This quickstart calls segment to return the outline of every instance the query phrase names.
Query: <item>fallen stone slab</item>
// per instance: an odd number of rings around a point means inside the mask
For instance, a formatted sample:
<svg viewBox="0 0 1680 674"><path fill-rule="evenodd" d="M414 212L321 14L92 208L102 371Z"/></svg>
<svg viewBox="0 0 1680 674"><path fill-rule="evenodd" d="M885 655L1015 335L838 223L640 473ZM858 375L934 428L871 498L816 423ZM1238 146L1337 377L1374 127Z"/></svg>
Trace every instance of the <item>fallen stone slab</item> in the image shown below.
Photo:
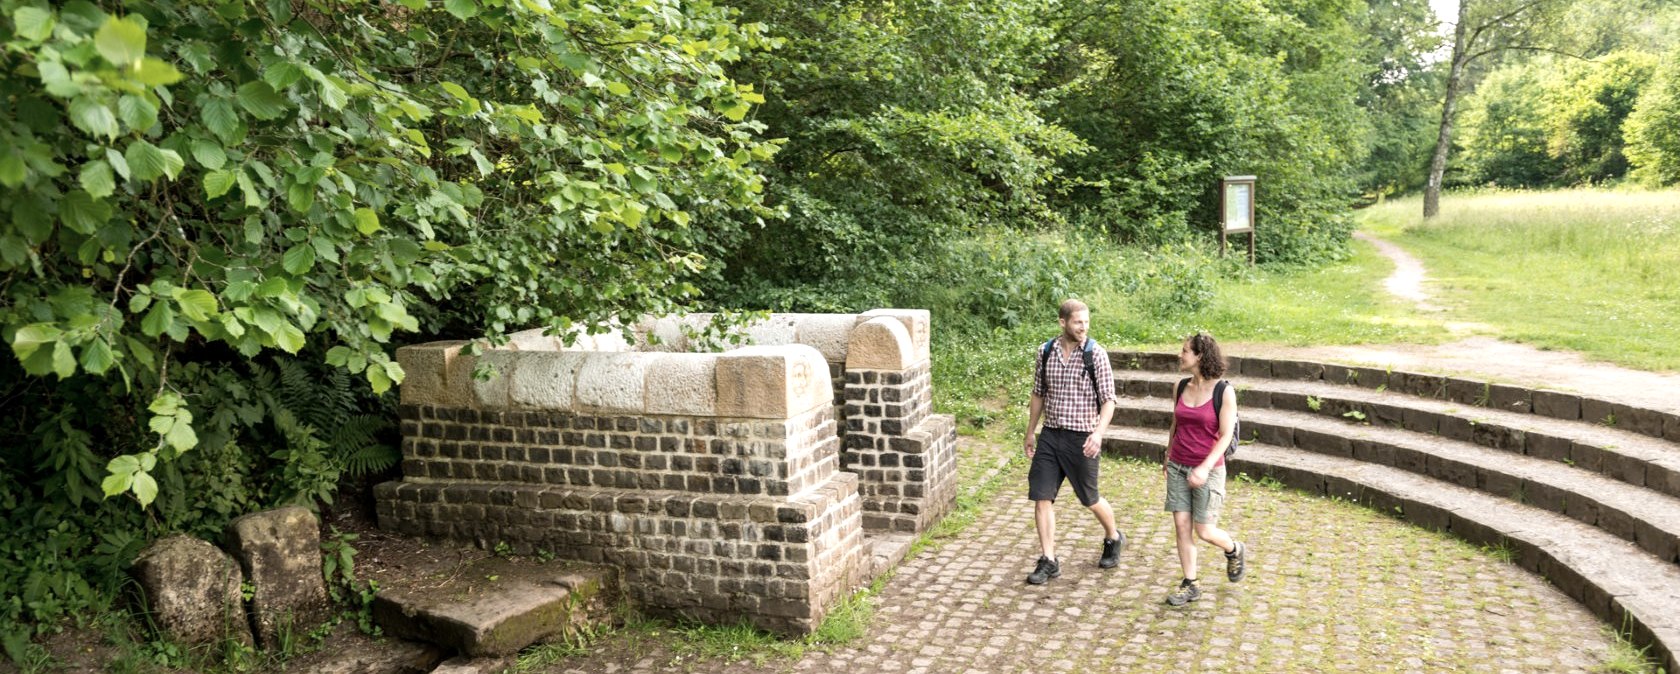
<svg viewBox="0 0 1680 674"><path fill-rule="evenodd" d="M514 671L516 662L513 657L479 658L469 658L464 656L452 658L439 665L431 674L499 674L506 672Z"/></svg>
<svg viewBox="0 0 1680 674"><path fill-rule="evenodd" d="M879 576L883 573L896 566L906 557L913 543L917 537L911 534L895 533L877 533L865 535L865 542L870 554L870 565L864 583Z"/></svg>
<svg viewBox="0 0 1680 674"><path fill-rule="evenodd" d="M287 671L306 671L312 674L426 674L434 671L449 654L443 647L433 644L386 638L349 650L305 663L299 668L288 666Z"/></svg>
<svg viewBox="0 0 1680 674"><path fill-rule="evenodd" d="M448 579L417 582L409 586L384 588L376 595L373 608L374 618L387 635L437 644L475 658L508 656L533 643L574 636L594 626L610 623L608 600L612 571L560 563L492 558L468 564Z"/></svg>
<svg viewBox="0 0 1680 674"><path fill-rule="evenodd" d="M259 645L266 649L276 646L287 631L294 635L304 634L331 617L323 578L318 521L313 513L302 507L288 507L245 515L232 521L227 529L230 548L253 587L250 605L252 623Z"/></svg>
<svg viewBox="0 0 1680 674"><path fill-rule="evenodd" d="M213 643L228 637L250 646L252 637L241 598L242 571L234 559L208 542L187 535L172 535L154 541L139 554L130 571L138 583L151 621L161 636L170 641L186 645Z"/></svg>

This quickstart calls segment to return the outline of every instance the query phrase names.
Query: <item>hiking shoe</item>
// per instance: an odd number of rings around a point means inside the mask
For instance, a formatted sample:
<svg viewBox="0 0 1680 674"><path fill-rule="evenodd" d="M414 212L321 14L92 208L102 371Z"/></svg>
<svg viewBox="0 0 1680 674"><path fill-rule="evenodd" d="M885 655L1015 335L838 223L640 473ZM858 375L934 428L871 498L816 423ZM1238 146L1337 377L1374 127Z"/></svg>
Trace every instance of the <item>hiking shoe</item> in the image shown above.
<svg viewBox="0 0 1680 674"><path fill-rule="evenodd" d="M1117 565L1120 555L1125 543L1125 538L1123 533L1117 532L1117 536L1114 540L1104 539L1102 546L1102 552L1099 562L1099 567L1105 569L1113 568Z"/></svg>
<svg viewBox="0 0 1680 674"><path fill-rule="evenodd" d="M1047 557L1041 556L1038 560L1036 568L1027 578L1028 583L1036 585L1041 585L1047 582L1051 578L1060 576L1059 564L1055 561L1051 560Z"/></svg>
<svg viewBox="0 0 1680 674"><path fill-rule="evenodd" d="M1184 579L1176 591L1169 595L1166 599L1166 603L1173 606L1180 606L1190 602L1196 601L1201 597L1202 593L1200 588L1196 581L1188 579Z"/></svg>
<svg viewBox="0 0 1680 674"><path fill-rule="evenodd" d="M1236 582L1242 579L1246 570L1246 546L1240 542L1236 542L1233 552L1225 554L1227 565L1227 577L1230 582Z"/></svg>

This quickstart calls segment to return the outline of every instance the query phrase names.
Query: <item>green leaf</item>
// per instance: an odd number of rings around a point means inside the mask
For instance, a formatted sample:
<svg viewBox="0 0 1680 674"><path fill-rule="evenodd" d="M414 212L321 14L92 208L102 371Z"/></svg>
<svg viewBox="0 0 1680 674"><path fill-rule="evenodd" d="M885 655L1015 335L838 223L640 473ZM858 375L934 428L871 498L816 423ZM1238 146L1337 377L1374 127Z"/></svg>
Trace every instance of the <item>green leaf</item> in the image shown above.
<svg viewBox="0 0 1680 674"><path fill-rule="evenodd" d="M207 198L212 200L226 194L236 182L235 174L230 171L212 171L205 176L204 182Z"/></svg>
<svg viewBox="0 0 1680 674"><path fill-rule="evenodd" d="M207 128L217 135L225 143L232 143L238 139L240 122L236 112L226 100L215 99L205 104L201 112L201 118Z"/></svg>
<svg viewBox="0 0 1680 674"><path fill-rule="evenodd" d="M265 81L253 81L241 86L237 91L236 98L241 107L254 117L263 120L274 120L284 115L288 106L287 100Z"/></svg>
<svg viewBox="0 0 1680 674"><path fill-rule="evenodd" d="M15 188L21 185L27 177L27 169L21 153L8 151L4 156L0 156L0 184L10 188Z"/></svg>
<svg viewBox="0 0 1680 674"><path fill-rule="evenodd" d="M101 199L112 194L115 188L115 182L110 165L102 160L86 163L82 168L79 175L79 183L92 197Z"/></svg>
<svg viewBox="0 0 1680 674"><path fill-rule="evenodd" d="M307 213L314 202L316 189L314 185L300 182L295 182L287 187L287 203L294 210L300 213Z"/></svg>
<svg viewBox="0 0 1680 674"><path fill-rule="evenodd" d="M143 132L152 127L157 122L158 108L142 97L131 95L124 95L118 102L119 117L133 130Z"/></svg>
<svg viewBox="0 0 1680 674"><path fill-rule="evenodd" d="M110 345L102 339L95 339L82 349L81 366L88 372L98 375L107 371L115 361Z"/></svg>
<svg viewBox="0 0 1680 674"><path fill-rule="evenodd" d="M316 255L314 249L305 243L293 246L283 254L282 261L283 268L288 272L294 275L302 275L306 273L313 267Z"/></svg>
<svg viewBox="0 0 1680 674"><path fill-rule="evenodd" d="M612 81L607 84L607 90L614 95L622 96L626 96L631 93L631 89L627 84L616 81Z"/></svg>
<svg viewBox="0 0 1680 674"><path fill-rule="evenodd" d="M341 110L348 102L347 96L343 89L330 80L323 79L318 81L319 94L323 103L333 110Z"/></svg>
<svg viewBox="0 0 1680 674"><path fill-rule="evenodd" d="M143 509L155 500L158 492L158 486L155 480L147 473L141 472L133 476L132 490ZM196 443L196 438L193 438L189 448ZM187 428L187 434L191 435L191 429Z"/></svg>
<svg viewBox="0 0 1680 674"><path fill-rule="evenodd" d="M97 31L94 38L95 46L101 56L111 63L122 68L131 68L145 55L147 38L145 29L135 22L127 18L109 17Z"/></svg>
<svg viewBox="0 0 1680 674"><path fill-rule="evenodd" d="M144 140L137 139L130 144L125 152L125 158L135 179L143 182L166 176L173 179L184 166L184 160L173 150L164 150Z"/></svg>
<svg viewBox="0 0 1680 674"><path fill-rule="evenodd" d="M290 323L286 321L273 336L278 346L283 350L289 353L297 353L305 344L304 335L299 329Z"/></svg>
<svg viewBox="0 0 1680 674"><path fill-rule="evenodd" d="M377 212L370 208L362 207L364 208L357 208L354 212L355 225L357 230L364 235L372 235L381 229L380 221Z"/></svg>
<svg viewBox="0 0 1680 674"><path fill-rule="evenodd" d="M26 359L36 351L40 346L57 341L62 334L59 328L51 324L45 323L37 323L24 326L15 333L12 342L12 347L16 356L20 361Z"/></svg>
<svg viewBox="0 0 1680 674"><path fill-rule="evenodd" d="M296 64L287 60L279 60L269 65L263 75L263 80L276 90L281 91L289 87L303 77L304 71Z"/></svg>
<svg viewBox="0 0 1680 674"><path fill-rule="evenodd" d="M119 131L116 118L108 106L84 96L79 96L70 103L69 110L72 123L78 128L91 135L115 138Z"/></svg>
<svg viewBox="0 0 1680 674"><path fill-rule="evenodd" d="M59 341L54 344L52 364L52 370L61 380L69 378L75 374L77 366L70 344L64 341Z"/></svg>
<svg viewBox="0 0 1680 674"><path fill-rule="evenodd" d="M203 289L181 291L176 298L182 315L193 321L204 321L217 312L218 305L215 296Z"/></svg>
<svg viewBox="0 0 1680 674"><path fill-rule="evenodd" d="M148 406L148 411L158 415L169 416L174 416L183 402L179 395L172 392L165 392L156 396Z"/></svg>
<svg viewBox="0 0 1680 674"><path fill-rule="evenodd" d="M115 496L127 492L133 483L134 477L132 472L119 473L113 472L102 479L101 488L106 497Z"/></svg>
<svg viewBox="0 0 1680 674"><path fill-rule="evenodd" d="M390 388L392 383L386 372L382 368L376 367L368 367L365 372L365 375L370 384L372 389L375 394L382 394Z"/></svg>
<svg viewBox="0 0 1680 674"><path fill-rule="evenodd" d="M190 144L190 151L195 160L202 166L213 171L222 169L226 162L226 155L224 149L219 144L203 139L193 139ZM232 182L231 176L229 182L230 186Z"/></svg>
<svg viewBox="0 0 1680 674"><path fill-rule="evenodd" d="M188 420L184 420L178 417L176 421L164 438L169 445L180 452L184 452L196 446L198 440L195 433Z"/></svg>
<svg viewBox="0 0 1680 674"><path fill-rule="evenodd" d="M142 59L135 75L135 79L147 86L165 86L177 83L185 77L174 65L156 58L147 57Z"/></svg>
<svg viewBox="0 0 1680 674"><path fill-rule="evenodd" d="M111 206L102 200L97 200L86 191L77 189L68 193L59 201L59 216L65 226L78 233L91 235L110 218Z"/></svg>
<svg viewBox="0 0 1680 674"><path fill-rule="evenodd" d="M153 305L141 322L141 329L143 334L149 337L157 337L170 329L175 320L174 311L166 302L158 302Z"/></svg>
<svg viewBox="0 0 1680 674"><path fill-rule="evenodd" d="M474 0L445 0L444 5L446 10L457 18L464 20L469 19L477 15L479 10Z"/></svg>
<svg viewBox="0 0 1680 674"><path fill-rule="evenodd" d="M39 41L47 39L51 34L56 22L54 15L48 10L26 6L18 9L14 12L13 17L17 35L28 40Z"/></svg>

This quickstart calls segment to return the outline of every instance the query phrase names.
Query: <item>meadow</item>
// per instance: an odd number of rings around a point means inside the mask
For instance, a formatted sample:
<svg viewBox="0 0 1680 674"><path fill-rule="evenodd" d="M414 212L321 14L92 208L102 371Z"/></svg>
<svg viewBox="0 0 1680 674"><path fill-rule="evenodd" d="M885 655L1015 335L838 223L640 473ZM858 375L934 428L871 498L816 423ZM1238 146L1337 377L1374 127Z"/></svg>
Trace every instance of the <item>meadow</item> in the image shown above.
<svg viewBox="0 0 1680 674"><path fill-rule="evenodd" d="M1573 189L1553 191L1486 191L1448 195L1437 218L1424 222L1419 198L1398 199L1366 209L1358 215L1361 229L1399 244L1422 261L1431 279L1427 287L1452 319L1482 323L1500 337L1545 348L1577 351L1596 359L1645 370L1680 371L1680 191L1631 191L1607 189Z"/></svg>

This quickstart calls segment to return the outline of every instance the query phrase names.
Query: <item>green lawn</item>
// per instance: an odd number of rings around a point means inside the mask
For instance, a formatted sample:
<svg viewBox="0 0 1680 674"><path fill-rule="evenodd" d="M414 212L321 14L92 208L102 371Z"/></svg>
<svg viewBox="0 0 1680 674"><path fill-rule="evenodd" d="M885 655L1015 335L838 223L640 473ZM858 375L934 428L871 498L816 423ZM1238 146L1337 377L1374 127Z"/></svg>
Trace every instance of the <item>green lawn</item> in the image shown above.
<svg viewBox="0 0 1680 674"><path fill-rule="evenodd" d="M1571 350L1630 367L1654 370L1680 370L1680 195L1680 191L1644 192L1579 189L1544 192L1496 192L1446 196L1440 216L1425 224L1418 198L1400 199L1365 210L1359 217L1362 229L1397 243L1422 260L1433 282L1431 289L1455 319L1489 324L1500 336L1546 348Z"/></svg>

